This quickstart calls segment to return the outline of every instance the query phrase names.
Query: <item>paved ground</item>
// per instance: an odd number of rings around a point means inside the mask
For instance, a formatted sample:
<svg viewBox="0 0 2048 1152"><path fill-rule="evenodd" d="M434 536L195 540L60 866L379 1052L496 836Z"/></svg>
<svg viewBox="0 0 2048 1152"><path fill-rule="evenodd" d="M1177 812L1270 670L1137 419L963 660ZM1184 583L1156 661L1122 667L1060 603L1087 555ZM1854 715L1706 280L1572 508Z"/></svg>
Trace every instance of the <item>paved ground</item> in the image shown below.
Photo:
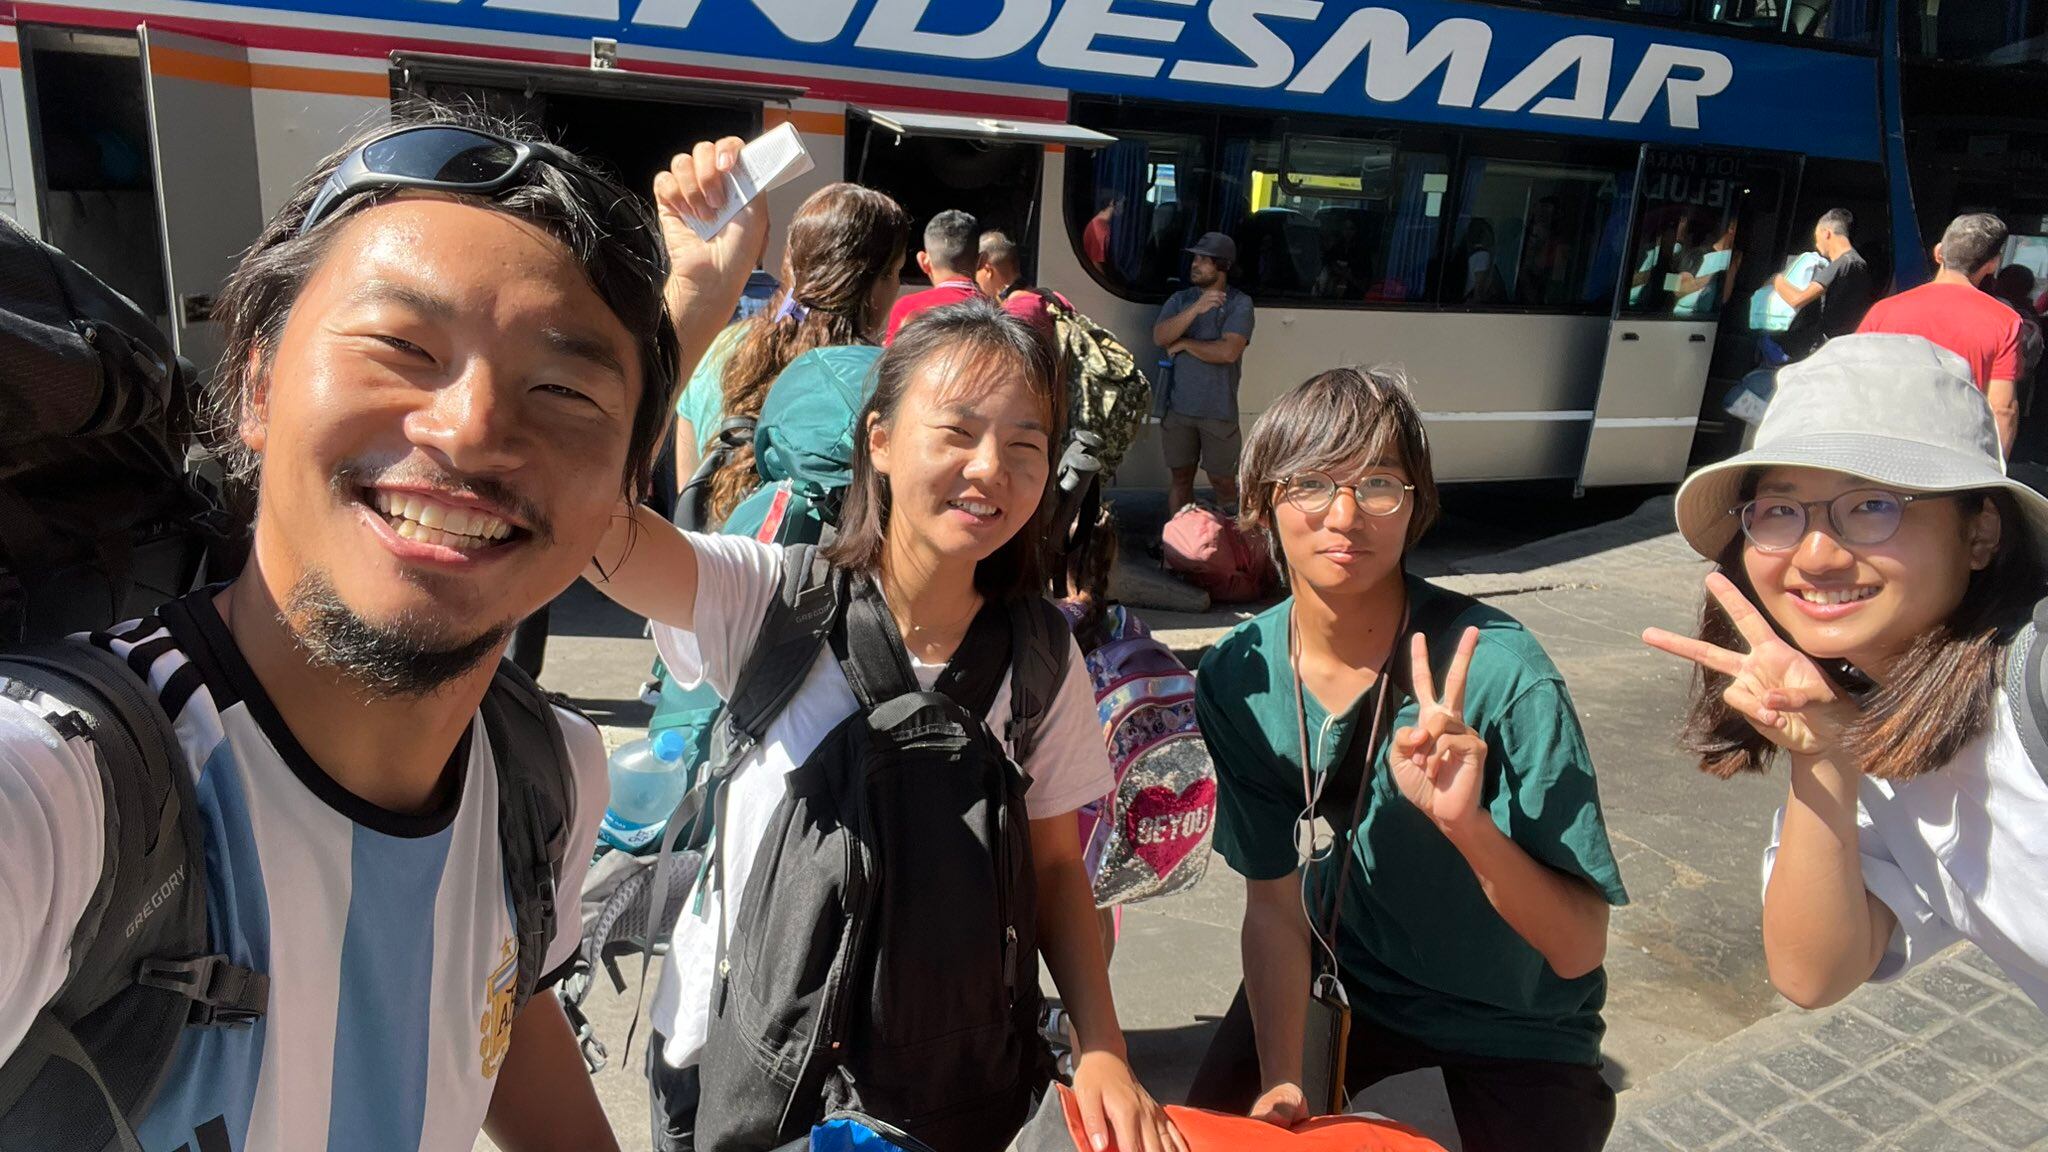
<svg viewBox="0 0 2048 1152"><path fill-rule="evenodd" d="M1790 1150L1865 1147L1906 1099L1888 1087L1900 1079L1942 1096L1886 1129L1904 1130L1943 1103L1991 1138L1988 1145L1943 1126L1951 1142L1900 1144L1902 1148L2028 1147L2048 1130L2020 1101L2048 1102L2048 1064L2010 1055L2016 1041L2030 1057L2048 1035L2040 1016L1964 957L1942 962L1905 993L1888 991L1827 1013L1802 1014L1775 996L1764 978L1759 930L1759 853L1771 814L1782 799L1783 777L1718 782L1700 775L1674 745L1688 681L1687 668L1642 646L1636 636L1649 623L1684 629L1696 615L1703 567L1670 531L1668 497L1637 509L1612 497L1573 504L1506 494L1466 493L1415 561L1416 570L1514 613L1539 636L1567 677L1598 765L1609 830L1633 902L1613 917L1608 957L1607 1075L1624 1092L1617 1148L1702 1148L1754 1141L1752 1127ZM1129 910L1111 977L1141 1077L1165 1100L1179 1099L1237 982L1242 883L1219 866L1196 890ZM544 682L575 697L620 740L647 717L635 695L652 651L635 622L580 586L559 604ZM1380 1086L1362 1103L1420 1126L1456 1148L1438 1078L1425 1072ZM636 1046L631 1069L607 1069L596 1081L627 1149L646 1148L645 1095ZM1196 655L1236 619L1229 612L1198 617L1146 613L1177 650ZM632 1003L604 988L593 996L592 1015L617 1049ZM1728 1073L1750 1096L1705 1073L1764 1059L1763 1072ZM1971 997L1962 1022L1922 1017L1951 1010L1947 996ZM1990 1064L2005 1068L2001 1091L1984 1094Z"/></svg>
<svg viewBox="0 0 2048 1152"><path fill-rule="evenodd" d="M1901 1152L2048 1148L2048 1021L1975 949L1962 945L1892 984L1867 986L1830 1011L1781 1013L1684 1060L1680 1065L1621 1098L1621 1118L1609 1152L1739 1148L1815 1152L1879 1149Z"/></svg>

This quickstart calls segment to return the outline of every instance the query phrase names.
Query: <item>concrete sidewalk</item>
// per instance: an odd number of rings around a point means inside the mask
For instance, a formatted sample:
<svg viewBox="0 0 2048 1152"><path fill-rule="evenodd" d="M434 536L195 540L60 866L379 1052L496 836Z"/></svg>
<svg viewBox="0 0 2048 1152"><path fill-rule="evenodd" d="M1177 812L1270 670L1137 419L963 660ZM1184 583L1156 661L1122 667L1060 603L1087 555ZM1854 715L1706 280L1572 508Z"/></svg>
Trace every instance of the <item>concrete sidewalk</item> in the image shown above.
<svg viewBox="0 0 2048 1152"><path fill-rule="evenodd" d="M2036 1150L2048 1147L2048 1020L1978 950L1963 944L1892 983L1865 986L1834 1008L1813 1012L1786 1009L1704 1050L1620 1098L1620 1117L1609 1152L1742 1148L1818 1152L1876 1149L1923 1152L1975 1149Z"/></svg>

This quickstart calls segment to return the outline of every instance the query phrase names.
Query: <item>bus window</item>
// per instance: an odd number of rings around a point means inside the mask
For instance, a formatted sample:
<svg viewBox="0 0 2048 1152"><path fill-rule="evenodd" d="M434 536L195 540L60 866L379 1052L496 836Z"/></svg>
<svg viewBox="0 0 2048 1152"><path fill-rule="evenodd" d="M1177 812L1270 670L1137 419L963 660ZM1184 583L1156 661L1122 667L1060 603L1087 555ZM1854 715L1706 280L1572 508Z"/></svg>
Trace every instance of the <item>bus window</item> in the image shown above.
<svg viewBox="0 0 2048 1152"><path fill-rule="evenodd" d="M1072 151L1067 154L1069 181L1069 225L1078 231L1074 243L1084 262L1107 287L1131 299L1162 299L1177 287L1184 270L1184 250L1197 237L1202 196L1208 173L1206 136L1115 127L1117 142L1086 155Z"/></svg>
<svg viewBox="0 0 2048 1152"><path fill-rule="evenodd" d="M1593 313L1606 312L1610 308L1626 220L1634 163L1622 167L1619 152L1612 167L1480 156L1469 159L1464 169L1451 257L1446 265L1444 303L1472 307L1505 307Z"/></svg>
<svg viewBox="0 0 2048 1152"><path fill-rule="evenodd" d="M1879 0L1705 0L1703 10L1711 22L1741 27L1849 43L1869 43Z"/></svg>
<svg viewBox="0 0 2048 1152"><path fill-rule="evenodd" d="M1002 230L1018 244L1025 283L1035 282L1037 252L1036 209L1042 173L1043 145L935 136L899 136L855 115L847 116L846 178L889 194L913 217L912 240L902 276L908 285L928 282L915 260L925 225L940 212L957 208L971 213L982 230Z"/></svg>
<svg viewBox="0 0 2048 1152"><path fill-rule="evenodd" d="M1647 156L1635 237L1629 248L1629 280L1621 310L1629 316L1700 320L1717 319L1737 293L1736 284L1761 283L1761 270L1744 267L1754 263L1775 272L1777 238L1783 228L1782 175L1774 162L1718 153L1652 147Z"/></svg>
<svg viewBox="0 0 2048 1152"><path fill-rule="evenodd" d="M1222 179L1225 205L1238 208L1237 217L1218 220L1237 239L1242 269L1235 280L1261 302L1300 300L1399 303L1428 301L1449 186L1447 150L1434 140L1384 133L1368 137L1287 133L1276 139L1225 138Z"/></svg>

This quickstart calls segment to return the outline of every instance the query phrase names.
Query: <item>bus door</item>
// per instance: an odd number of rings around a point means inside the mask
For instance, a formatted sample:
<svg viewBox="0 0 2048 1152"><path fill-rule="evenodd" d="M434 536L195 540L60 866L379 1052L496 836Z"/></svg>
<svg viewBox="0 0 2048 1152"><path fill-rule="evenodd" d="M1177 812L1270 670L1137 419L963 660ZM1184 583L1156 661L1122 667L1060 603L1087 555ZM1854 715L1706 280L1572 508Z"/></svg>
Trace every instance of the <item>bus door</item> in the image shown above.
<svg viewBox="0 0 2048 1152"><path fill-rule="evenodd" d="M545 134L580 155L600 161L633 190L650 196L653 174L668 168L672 157L700 142L734 135L748 140L763 131L767 104L785 108L808 91L803 87L662 74L620 66L575 66L522 63L433 53L395 52L390 55L392 96L395 106L417 98L475 106L540 127Z"/></svg>
<svg viewBox="0 0 2048 1152"><path fill-rule="evenodd" d="M1773 157L1645 145L1642 152L1592 425L1578 487L1668 483L1683 478L1708 392L1719 378L1733 384L1749 366L1748 291L1773 271L1771 255L1783 242L1784 161Z"/></svg>
<svg viewBox="0 0 2048 1152"><path fill-rule="evenodd" d="M213 300L243 251L256 240L262 226L250 63L245 46L144 26L138 27L172 338L179 354L205 374L212 370L221 350L221 335L213 316Z"/></svg>
<svg viewBox="0 0 2048 1152"><path fill-rule="evenodd" d="M848 106L846 178L890 194L913 216L913 237L939 212L956 208L973 214L982 230L1001 230L1017 244L1024 283L1036 284L1040 207L1049 201L1057 205L1057 184L1051 197L1046 194L1044 156L1048 150L1099 148L1116 142L1112 136L1073 124ZM911 284L924 283L914 246L906 255L905 278Z"/></svg>

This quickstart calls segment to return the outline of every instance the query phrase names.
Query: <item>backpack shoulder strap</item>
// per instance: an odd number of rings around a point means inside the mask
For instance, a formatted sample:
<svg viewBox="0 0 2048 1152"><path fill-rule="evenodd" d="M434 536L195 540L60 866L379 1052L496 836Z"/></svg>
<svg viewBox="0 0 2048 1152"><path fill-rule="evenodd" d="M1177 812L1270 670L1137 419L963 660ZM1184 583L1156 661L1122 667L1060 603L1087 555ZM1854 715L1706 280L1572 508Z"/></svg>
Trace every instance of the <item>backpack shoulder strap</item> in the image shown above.
<svg viewBox="0 0 2048 1152"><path fill-rule="evenodd" d="M2021 630L2008 647L2004 691L2024 748L2037 770L2048 780L2048 599L2036 605L2031 621Z"/></svg>
<svg viewBox="0 0 2048 1152"><path fill-rule="evenodd" d="M75 639L0 653L0 675L22 699L35 692L60 702L66 710L47 717L60 733L92 740L105 802L105 847L100 879L72 938L68 980L0 1069L0 1133L23 1128L63 1144L57 1133L109 1133L119 1148L138 1148L130 1122L154 1096L186 1026L248 1024L267 1008L268 977L209 952L204 893L204 833L190 772L184 764L174 724L149 684L114 653Z"/></svg>
<svg viewBox="0 0 2048 1152"><path fill-rule="evenodd" d="M512 901L519 955L513 1009L522 1009L545 975L543 968L559 919L556 897L558 879L570 848L570 807L574 773L555 703L526 672L507 660L501 663L480 707L497 774L499 798L498 824L501 853Z"/></svg>
<svg viewBox="0 0 2048 1152"><path fill-rule="evenodd" d="M769 725L799 689L836 616L840 584L815 545L799 544L784 549L782 589L771 603L753 647L711 732L710 748L701 778L683 797L668 822L666 837L687 849L701 849L709 842L712 800L741 758L763 738Z"/></svg>
<svg viewBox="0 0 2048 1152"><path fill-rule="evenodd" d="M697 468L679 491L675 506L674 523L685 530L702 531L709 529L706 515L712 482L733 451L752 442L756 426L755 418L741 416L727 419L720 424Z"/></svg>
<svg viewBox="0 0 2048 1152"><path fill-rule="evenodd" d="M1011 715L1006 737L1020 769L1033 753L1039 730L1067 674L1073 648L1072 633L1060 608L1042 595L1016 599L1010 606L1012 646Z"/></svg>

